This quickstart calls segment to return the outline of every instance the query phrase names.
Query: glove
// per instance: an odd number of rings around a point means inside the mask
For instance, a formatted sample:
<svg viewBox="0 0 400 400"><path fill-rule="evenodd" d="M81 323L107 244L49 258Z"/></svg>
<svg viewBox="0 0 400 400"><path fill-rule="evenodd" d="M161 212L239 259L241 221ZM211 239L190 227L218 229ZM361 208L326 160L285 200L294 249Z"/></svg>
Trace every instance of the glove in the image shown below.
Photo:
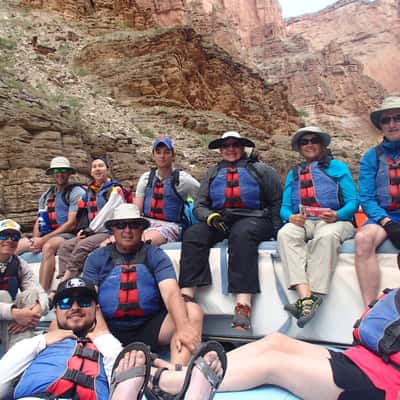
<svg viewBox="0 0 400 400"><path fill-rule="evenodd" d="M225 223L222 216L218 213L212 213L207 219L207 224L211 227L220 232L226 235L230 234L229 233L229 228Z"/></svg>
<svg viewBox="0 0 400 400"><path fill-rule="evenodd" d="M400 249L400 223L395 222L391 220L390 219L383 227L385 230L389 238L393 244L396 248Z"/></svg>

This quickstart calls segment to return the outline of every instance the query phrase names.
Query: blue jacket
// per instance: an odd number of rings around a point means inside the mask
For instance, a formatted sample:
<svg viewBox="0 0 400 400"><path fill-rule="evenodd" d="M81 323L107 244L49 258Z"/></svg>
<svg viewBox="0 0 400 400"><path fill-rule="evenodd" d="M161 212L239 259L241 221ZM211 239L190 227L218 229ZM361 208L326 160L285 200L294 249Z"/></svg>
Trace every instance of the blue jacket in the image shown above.
<svg viewBox="0 0 400 400"><path fill-rule="evenodd" d="M400 223L400 210L393 211L389 211L385 208L388 204L385 200L385 192L388 188L388 182L385 177L387 173L387 163L380 165L375 147L368 150L363 156L360 162L359 179L359 183L360 203L365 213L369 219L377 223L383 218L388 217ZM400 141L396 142L392 142L385 140L379 145L381 152L381 158L388 156L395 160L400 156Z"/></svg>
<svg viewBox="0 0 400 400"><path fill-rule="evenodd" d="M358 209L359 204L357 191L350 171L346 165L346 164L339 160L331 159L329 165L317 174L320 178L322 173L333 180L339 188L341 194L342 206L336 209L339 221L351 221L354 214ZM296 195L292 193L294 187L298 187L294 181L293 183L293 170L291 170L286 177L285 185L280 213L281 217L284 221L288 221L291 215L298 213L298 203L293 205L293 199L296 199ZM324 198L323 194L324 188L316 188L316 193L320 195L322 201ZM327 180L322 178L313 182L316 186ZM327 206L332 205L332 196L329 195L330 201ZM320 205L324 208L324 203Z"/></svg>

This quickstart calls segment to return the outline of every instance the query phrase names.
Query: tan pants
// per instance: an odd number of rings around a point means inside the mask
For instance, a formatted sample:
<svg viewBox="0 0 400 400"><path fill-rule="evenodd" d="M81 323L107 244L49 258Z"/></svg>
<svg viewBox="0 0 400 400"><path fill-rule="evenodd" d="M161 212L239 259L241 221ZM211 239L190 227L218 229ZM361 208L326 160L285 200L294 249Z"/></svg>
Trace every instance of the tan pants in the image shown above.
<svg viewBox="0 0 400 400"><path fill-rule="evenodd" d="M12 334L8 334L8 328L10 321L6 320L0 320L0 335L2 342L4 350L7 351L11 347L17 342L23 339L32 337L34 334L34 329L29 329L23 332ZM34 290L26 290L18 294L14 302L17 308L21 308L30 307L36 304L39 297L39 291L32 289ZM13 303L10 294L4 290L0 290L0 302L9 304Z"/></svg>
<svg viewBox="0 0 400 400"><path fill-rule="evenodd" d="M286 224L278 231L278 245L287 284L290 289L299 284L306 284L310 286L311 291L316 293L327 294L333 273L337 263L338 255L338 251L342 242L353 237L355 232L354 227L351 222L343 221L338 221L334 223L328 223L318 220L307 220L304 228L291 223Z"/></svg>

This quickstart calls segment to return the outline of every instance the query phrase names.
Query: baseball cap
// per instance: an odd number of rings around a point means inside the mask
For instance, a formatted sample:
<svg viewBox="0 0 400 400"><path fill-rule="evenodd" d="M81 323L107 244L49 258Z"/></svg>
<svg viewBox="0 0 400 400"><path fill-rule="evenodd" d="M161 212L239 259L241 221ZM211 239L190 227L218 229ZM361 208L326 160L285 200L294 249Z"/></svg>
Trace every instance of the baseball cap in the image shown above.
<svg viewBox="0 0 400 400"><path fill-rule="evenodd" d="M153 151L160 145L162 144L166 146L169 150L174 150L172 139L168 137L164 137L162 138L156 139L154 143L153 144Z"/></svg>
<svg viewBox="0 0 400 400"><path fill-rule="evenodd" d="M97 303L98 301L98 297L96 289L93 283L89 280L85 278L81 277L74 277L76 278L71 278L65 281L60 283L57 288L54 299L54 304L57 304L58 301L66 297L69 297L74 294L89 296Z"/></svg>
<svg viewBox="0 0 400 400"><path fill-rule="evenodd" d="M5 219L0 221L0 232L8 230L14 231L20 234L21 234L21 229L20 225L13 220L11 219Z"/></svg>

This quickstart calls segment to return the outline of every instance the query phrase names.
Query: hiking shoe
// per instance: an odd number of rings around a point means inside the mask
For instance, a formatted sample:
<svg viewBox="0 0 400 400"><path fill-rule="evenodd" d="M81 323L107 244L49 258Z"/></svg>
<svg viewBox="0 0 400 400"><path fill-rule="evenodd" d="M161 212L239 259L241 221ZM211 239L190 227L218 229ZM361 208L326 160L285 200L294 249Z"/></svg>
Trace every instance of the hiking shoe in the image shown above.
<svg viewBox="0 0 400 400"><path fill-rule="evenodd" d="M301 299L299 299L294 303L289 303L284 305L284 310L285 310L295 318L297 319L300 317L301 313L301 303L302 305Z"/></svg>
<svg viewBox="0 0 400 400"><path fill-rule="evenodd" d="M301 299L301 313L299 318L298 319L297 323L298 327L303 328L314 316L316 312L321 304L324 298L320 295L310 295L312 296Z"/></svg>
<svg viewBox="0 0 400 400"><path fill-rule="evenodd" d="M234 316L232 322L232 328L239 330L250 330L251 328L250 315L251 317L251 309L248 305L244 305L240 303L237 303L234 310Z"/></svg>

